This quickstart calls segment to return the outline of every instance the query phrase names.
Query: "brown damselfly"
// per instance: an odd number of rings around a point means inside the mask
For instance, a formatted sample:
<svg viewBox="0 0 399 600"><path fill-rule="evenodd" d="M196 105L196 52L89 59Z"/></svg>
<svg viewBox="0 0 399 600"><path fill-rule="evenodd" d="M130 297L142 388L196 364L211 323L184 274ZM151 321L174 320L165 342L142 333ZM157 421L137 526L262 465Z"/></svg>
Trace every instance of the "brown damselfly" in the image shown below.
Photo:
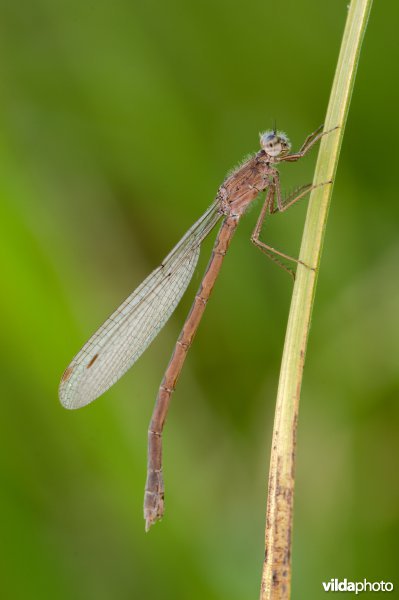
<svg viewBox="0 0 399 600"><path fill-rule="evenodd" d="M321 127L307 138L299 151L290 155L290 142L284 133L271 130L260 135L261 150L249 158L229 175L220 187L213 203L190 229L162 262L105 322L76 355L62 376L59 393L62 406L71 409L79 408L93 401L109 388L133 365L159 332L173 312L192 278L199 256L201 243L221 218L222 222L208 266L161 383L148 433L148 466L144 505L144 515L147 529L164 514L164 486L162 472L162 433L170 401L187 354L196 332L232 238L243 214L260 192L267 190L266 197L251 239L258 248L289 271L278 257L298 261L264 243L259 236L267 213L283 212L318 185L304 185L286 198L282 197L277 165L282 162L294 162L303 157L324 134Z"/></svg>

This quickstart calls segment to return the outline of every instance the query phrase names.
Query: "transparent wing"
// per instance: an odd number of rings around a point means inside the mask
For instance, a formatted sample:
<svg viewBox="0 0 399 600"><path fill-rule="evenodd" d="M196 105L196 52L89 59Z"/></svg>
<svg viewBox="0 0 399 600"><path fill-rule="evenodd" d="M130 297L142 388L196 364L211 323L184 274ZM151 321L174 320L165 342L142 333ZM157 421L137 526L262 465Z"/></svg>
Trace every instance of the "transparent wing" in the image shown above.
<svg viewBox="0 0 399 600"><path fill-rule="evenodd" d="M198 260L201 242L212 229L221 216L218 210L219 204L216 200L190 229L164 260L120 306L88 341L74 358L62 376L59 391L60 400L64 407L71 409L82 407L97 398L111 386L131 367L152 341L169 318L180 300L190 281Z"/></svg>

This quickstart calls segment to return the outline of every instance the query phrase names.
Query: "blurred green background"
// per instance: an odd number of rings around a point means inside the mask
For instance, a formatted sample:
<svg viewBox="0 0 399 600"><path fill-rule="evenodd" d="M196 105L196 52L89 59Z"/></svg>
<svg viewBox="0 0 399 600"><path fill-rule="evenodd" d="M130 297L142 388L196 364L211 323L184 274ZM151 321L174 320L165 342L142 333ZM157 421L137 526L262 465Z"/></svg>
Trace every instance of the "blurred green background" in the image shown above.
<svg viewBox="0 0 399 600"><path fill-rule="evenodd" d="M73 355L116 306L141 282L208 206L227 171L258 146L258 132L274 124L288 132L295 148L323 121L349 2L251 0L247 2L113 1L44 0L15 2L2 0L0 14L1 80L1 414L1 596L8 599L181 599L238 600L258 597L263 551L264 509L275 396L292 284L289 277L252 246L249 240L260 206L259 200L242 221L174 396L165 434L166 517L146 535L141 511L146 463L147 428L158 386L209 255L213 240L206 241L193 283L165 329L131 371L97 402L80 411L66 412L57 401L58 380ZM322 582L334 578L398 581L399 294L399 206L397 200L398 78L397 3L375 2L366 35L338 171L323 256L305 372L299 426L293 562L293 599L323 599ZM280 249L297 256L306 207L305 202L268 222L263 236ZM280 168L284 189L311 181L315 151L305 161Z"/></svg>

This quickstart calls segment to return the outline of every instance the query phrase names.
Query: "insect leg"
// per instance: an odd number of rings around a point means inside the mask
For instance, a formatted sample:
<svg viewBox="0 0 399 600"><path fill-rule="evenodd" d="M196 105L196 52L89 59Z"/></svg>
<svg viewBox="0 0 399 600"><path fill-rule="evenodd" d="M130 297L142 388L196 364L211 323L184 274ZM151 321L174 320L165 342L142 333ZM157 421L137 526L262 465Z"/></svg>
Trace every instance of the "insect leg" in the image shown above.
<svg viewBox="0 0 399 600"><path fill-rule="evenodd" d="M322 131L323 125L314 132L308 136L299 151L295 153L289 154L280 158L280 161L294 162L305 156L310 149L324 136L337 129L338 129L338 126L324 132Z"/></svg>

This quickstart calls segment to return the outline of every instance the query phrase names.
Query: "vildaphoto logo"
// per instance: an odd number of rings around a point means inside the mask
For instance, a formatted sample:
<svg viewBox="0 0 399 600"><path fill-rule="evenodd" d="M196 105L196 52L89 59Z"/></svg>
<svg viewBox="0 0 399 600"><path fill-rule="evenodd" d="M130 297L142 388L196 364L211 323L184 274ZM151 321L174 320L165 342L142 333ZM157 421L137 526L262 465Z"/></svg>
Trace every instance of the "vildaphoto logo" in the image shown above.
<svg viewBox="0 0 399 600"><path fill-rule="evenodd" d="M322 582L323 587L325 592L354 592L357 594L367 591L378 592L384 591L385 592L391 592L394 588L393 583L384 581L374 582L369 582L366 580L353 582L346 579L340 580L332 578L329 582Z"/></svg>

